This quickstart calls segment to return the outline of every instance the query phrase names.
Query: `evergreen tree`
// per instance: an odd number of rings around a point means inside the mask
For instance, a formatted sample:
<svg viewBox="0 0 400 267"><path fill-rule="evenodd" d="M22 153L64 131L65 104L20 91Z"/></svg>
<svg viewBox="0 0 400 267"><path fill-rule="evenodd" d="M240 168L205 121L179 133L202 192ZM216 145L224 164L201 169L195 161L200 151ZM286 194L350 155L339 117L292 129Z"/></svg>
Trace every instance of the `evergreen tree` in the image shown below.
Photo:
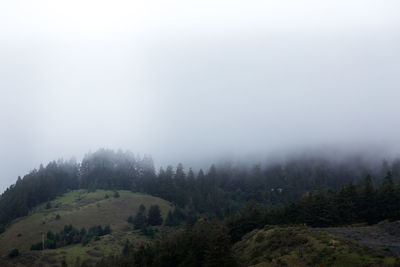
<svg viewBox="0 0 400 267"><path fill-rule="evenodd" d="M146 208L145 207L142 203L139 208L139 210L133 220L134 228L135 229L142 229L146 227L147 225L147 219L145 213Z"/></svg>
<svg viewBox="0 0 400 267"><path fill-rule="evenodd" d="M207 244L204 253L204 267L231 267L236 265L231 249L231 244L230 239L227 228L214 221L213 221L203 226L207 228L208 234L206 238L207 240Z"/></svg>
<svg viewBox="0 0 400 267"><path fill-rule="evenodd" d="M20 255L20 253L18 249L13 249L8 255L9 258L14 258Z"/></svg>
<svg viewBox="0 0 400 267"><path fill-rule="evenodd" d="M335 221L335 216L334 218L335 212L334 207L327 197L324 189L320 188L316 193L313 198L313 204L312 208L314 211L314 216L315 216L313 221L310 225L320 226L324 227L332 225Z"/></svg>
<svg viewBox="0 0 400 267"><path fill-rule="evenodd" d="M162 224L163 220L161 216L161 212L159 206L157 205L152 205L149 210L148 214L148 218L147 220L149 225L153 226L160 225Z"/></svg>
<svg viewBox="0 0 400 267"><path fill-rule="evenodd" d="M165 220L164 224L165 226L169 226L174 227L172 226L177 226L179 225L179 221L178 223L177 221L174 217L172 212L170 211L169 211Z"/></svg>
<svg viewBox="0 0 400 267"><path fill-rule="evenodd" d="M380 213L380 219L388 219L392 220L395 219L397 210L397 200L396 193L393 181L391 172L389 171L384 178L382 185L379 190L378 193L378 206Z"/></svg>
<svg viewBox="0 0 400 267"><path fill-rule="evenodd" d="M351 182L348 186L343 186L335 196L335 201L337 223L338 222L342 224L347 224L354 223L358 220L357 215L357 192L354 185Z"/></svg>
<svg viewBox="0 0 400 267"><path fill-rule="evenodd" d="M376 223L377 221L376 198L376 191L373 185L372 180L370 175L367 175L365 179L363 187L361 188L360 197L360 201L359 205L360 213L361 220L366 222L370 224Z"/></svg>
<svg viewBox="0 0 400 267"><path fill-rule="evenodd" d="M186 175L184 171L183 165L180 163L179 163L176 169L175 175L175 179L177 186L178 186L183 189L185 189L186 185Z"/></svg>

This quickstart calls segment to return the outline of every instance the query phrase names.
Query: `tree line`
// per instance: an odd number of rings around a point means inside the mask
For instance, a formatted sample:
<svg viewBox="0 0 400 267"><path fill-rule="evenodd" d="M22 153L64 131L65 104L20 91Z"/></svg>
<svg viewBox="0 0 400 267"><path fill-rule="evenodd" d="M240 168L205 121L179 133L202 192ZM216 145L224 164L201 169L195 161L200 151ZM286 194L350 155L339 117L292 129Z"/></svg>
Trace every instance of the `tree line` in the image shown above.
<svg viewBox="0 0 400 267"><path fill-rule="evenodd" d="M151 157L136 158L131 152L126 152L101 149L94 153L87 154L80 164L74 161L55 161L39 168L20 178L0 196L0 233L12 219L27 215L31 209L38 205L49 201L69 190L84 189L91 191L98 189L115 190L128 190L145 193L170 201L193 218L201 214L214 215L221 219L231 215L245 207L247 203L253 201L265 207L271 207L297 201L302 197L305 192L309 192L319 187L335 190L339 190L342 185L351 182L355 184L361 183L363 176L368 172L372 173L372 182L377 183L381 180L382 173L391 170L395 179L400 178L400 161L396 160L390 163L384 162L378 167L372 167L365 162L354 160L348 162L336 163L318 158L300 158L288 160L281 163L258 164L251 167L244 165L228 163L211 166L207 172L200 169L197 173L190 169L186 172L180 163L175 169L171 165L156 172ZM172 214L166 218L172 225L174 220Z"/></svg>
<svg viewBox="0 0 400 267"><path fill-rule="evenodd" d="M237 266L232 250L232 245L238 241L246 234L256 229L263 228L267 225L306 225L312 227L341 226L356 223L376 223L382 220L400 220L400 182L393 182L392 172L388 172L379 185L375 187L370 175L366 176L363 183L356 186L352 183L343 186L338 190L327 190L320 188L311 192L306 192L301 200L280 207L270 208L264 208L258 203L250 201L243 210L222 220L204 217L198 219L193 225L187 223L184 230L168 236L152 244L135 248L127 242L121 255L103 258L96 266L145 266L149 267L184 266Z"/></svg>
<svg viewBox="0 0 400 267"><path fill-rule="evenodd" d="M97 267L108 266L137 266L158 267L181 266L190 266L194 267L209 266L230 267L237 266L232 251L231 243L226 226L216 219L201 218L192 227L188 227L183 231L173 234L153 243L152 245L142 246L136 250L130 243L126 244L121 255L106 257L96 264Z"/></svg>
<svg viewBox="0 0 400 267"><path fill-rule="evenodd" d="M306 225L312 227L319 227L342 226L358 223L374 224L384 220L394 221L400 219L400 181L395 183L391 172L388 172L379 185L375 186L370 175L366 176L363 183L358 185L351 183L344 185L338 190L328 190L321 188L310 192L306 192L301 200L278 207L267 209L261 208L259 204L255 203L249 204L246 208L234 215L226 218L225 222L229 230L232 241L236 242L245 234L254 229L264 227L264 225Z"/></svg>
<svg viewBox="0 0 400 267"><path fill-rule="evenodd" d="M101 225L90 227L87 231L85 227L84 227L79 230L71 225L65 225L63 230L57 233L53 233L52 231L48 231L46 235L44 242L39 242L32 245L30 249L33 250L54 249L74 244L82 243L84 246L88 243L93 239L97 239L100 237L111 233L111 229L109 225L105 225L103 228Z"/></svg>

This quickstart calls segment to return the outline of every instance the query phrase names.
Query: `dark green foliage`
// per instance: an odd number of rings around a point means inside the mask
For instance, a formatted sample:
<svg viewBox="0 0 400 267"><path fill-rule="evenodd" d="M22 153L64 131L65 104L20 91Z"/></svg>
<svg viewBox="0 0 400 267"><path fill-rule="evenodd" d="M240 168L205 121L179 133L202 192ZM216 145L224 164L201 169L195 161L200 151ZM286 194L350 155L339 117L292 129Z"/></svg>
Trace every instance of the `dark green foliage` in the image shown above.
<svg viewBox="0 0 400 267"><path fill-rule="evenodd" d="M60 220L61 217L58 213L55 218L56 220Z"/></svg>
<svg viewBox="0 0 400 267"><path fill-rule="evenodd" d="M380 169L373 168L365 163L352 161L341 163L334 163L324 159L307 157L289 160L281 164L277 163L266 165L258 164L252 167L241 166L232 164L220 165L212 165L206 173L200 170L196 176L191 169L186 173L181 163L175 169L170 166L156 174L151 157L138 158L129 152L101 149L97 152L86 155L80 164L60 161L51 163L32 172L21 179L5 191L0 198L0 224L5 225L15 218L26 215L32 207L42 203L48 203L56 197L69 190L81 188L93 191L97 189L118 190L131 190L135 192L144 192L172 202L175 206L186 210L187 220L193 224L196 217L201 214L214 215L221 219L236 213L244 208L249 201L254 201L265 207L269 207L296 202L307 192L311 192L318 188L325 188L326 197L330 197L328 193L330 189L339 190L345 183L352 182L359 183L367 170L378 177L375 182L379 182L382 177L377 176L391 168L395 171L395 178L399 180L400 160L395 161L391 164L387 162ZM393 205L393 189L398 190L397 186L391 187L389 182L385 191L374 192L372 198L380 198L388 207ZM368 206L361 218L369 217L368 222L372 223L386 216L400 218L400 211L396 216L392 213L396 209L388 208L380 216L372 218L368 213L375 213ZM311 204L316 207L324 201L323 196L320 200ZM344 206L348 204L353 206L352 200L340 208L340 212L345 212ZM349 201L349 194L345 192L340 198L345 198ZM291 208L291 215L302 221L295 213ZM358 191L359 197L364 197L368 195ZM384 194L392 196L381 199ZM169 221L170 226L178 223ZM116 198L119 193L114 193ZM334 220L333 216L328 220Z"/></svg>
<svg viewBox="0 0 400 267"><path fill-rule="evenodd" d="M85 236L87 233L87 231L85 227L83 227L80 231L80 235L83 236Z"/></svg>
<svg viewBox="0 0 400 267"><path fill-rule="evenodd" d="M262 212L257 205L253 203L248 205L243 211L239 213L234 216L232 216L226 220L226 224L229 230L229 234L231 238L232 242L236 242L240 240L243 235L252 230L261 227L265 224Z"/></svg>
<svg viewBox="0 0 400 267"><path fill-rule="evenodd" d="M360 203L359 201L360 216L362 219L370 224L377 222L377 195L370 175L367 175L365 179L364 184L360 191Z"/></svg>
<svg viewBox="0 0 400 267"><path fill-rule="evenodd" d="M112 257L103 259L97 266L141 266L154 267L183 266L201 267L202 266L234 267L236 264L232 254L230 240L227 228L215 220L209 220L201 219L193 227L188 229L184 232L173 235L165 238L151 246L143 246L136 250L127 242L124 247L123 255L119 257Z"/></svg>
<svg viewBox="0 0 400 267"><path fill-rule="evenodd" d="M324 189L321 188L315 192L315 194L310 193L302 202L302 207L304 223L311 226L321 226L323 227L332 225L336 222L335 213L335 209L334 205L328 198Z"/></svg>
<svg viewBox="0 0 400 267"><path fill-rule="evenodd" d="M65 225L63 230L55 234L51 231L47 232L46 237L44 244L45 249L54 249L65 246L73 244L83 243L84 245L90 242L93 238L97 238L104 235L111 233L111 229L109 225L106 225L104 228L100 225L91 227L87 232L85 228L83 228L79 231L71 225ZM38 243L31 245L31 250L43 250L43 242L38 242Z"/></svg>
<svg viewBox="0 0 400 267"><path fill-rule="evenodd" d="M43 248L43 244L42 242L38 242L38 243L31 245L30 251L31 250L42 250Z"/></svg>
<svg viewBox="0 0 400 267"><path fill-rule="evenodd" d="M208 172L199 171L196 176L190 168L187 174L180 163L175 170L170 166L156 174L151 158L138 159L127 153L102 150L85 157L81 164L53 163L20 179L0 197L0 223L5 226L12 219L26 214L33 207L41 203L48 203L45 208L51 208L50 201L68 189L82 188L90 190L103 189L114 190L114 198L119 196L118 190L127 189L136 192L144 192L171 201L176 207L169 212L163 224L167 226L181 226L185 223L185 234L163 239L159 244L149 247L144 247L135 252L131 252L131 246L127 245L124 253L127 258L135 256L133 260L137 266L207 266L225 265L215 256L229 249L229 243L238 241L251 230L262 227L266 224L305 224L309 226L322 227L366 222L372 224L384 219L395 220L400 219L400 185L397 181L400 177L400 163L385 163L381 170L375 170L364 164L351 162L338 164L319 159L303 159L289 160L283 164L257 165L250 168L230 165L211 166ZM45 248L53 248L69 244L86 243L110 232L110 227L97 226L79 230L67 225L60 233L47 233ZM145 235L152 237L156 228L148 227L162 223L159 207L151 206L147 213L142 204L135 217L130 216L127 220ZM213 227L202 219L196 223L197 218L214 217L225 221L222 227L217 221ZM369 176L362 181L366 171L372 171L373 179ZM33 245L33 249L41 249L42 243ZM205 224L210 230L209 234L202 230ZM391 169L396 171L395 175L386 172ZM215 232L215 228L221 230L223 234ZM386 176L381 175L385 169Z"/></svg>
<svg viewBox="0 0 400 267"><path fill-rule="evenodd" d="M305 224L318 227L333 226L364 222L373 223L383 219L395 220L399 218L400 208L398 200L400 197L400 183L397 188L392 181L390 173L384 178L382 185L375 191L370 176L366 177L364 184L357 187L351 183L343 187L337 192L331 191L327 192L321 188L317 191L306 194L302 200L296 203L292 203L280 208L268 209L263 211L254 203L249 205L242 211L233 216L228 217L225 221L230 237L233 242L239 241L243 235L255 229L263 227L266 224ZM173 212L169 212L165 222L166 225L175 225L174 220ZM262 237L257 237L257 240L262 241ZM388 205L392 209L387 209Z"/></svg>
<svg viewBox="0 0 400 267"><path fill-rule="evenodd" d="M165 226L169 226L173 227L181 225L186 219L187 217L183 210L176 206L172 212L170 211L168 212L167 217L164 223Z"/></svg>
<svg viewBox="0 0 400 267"><path fill-rule="evenodd" d="M46 236L48 240L55 240L55 236L53 232L49 231L49 233L48 231Z"/></svg>
<svg viewBox="0 0 400 267"><path fill-rule="evenodd" d="M169 210L166 218L166 219L164 223L165 226L175 226L179 225L174 221L172 214L171 210L170 212Z"/></svg>
<svg viewBox="0 0 400 267"><path fill-rule="evenodd" d="M47 208L51 208L50 200L70 190L77 189L79 184L78 179L78 164L72 161L68 162L60 161L55 162L50 162L46 167L40 166L39 170L34 170L22 178L19 177L16 183L8 188L0 197L0 224L6 224L15 218L27 215L30 209L42 203L48 202Z"/></svg>
<svg viewBox="0 0 400 267"><path fill-rule="evenodd" d="M149 225L154 226L161 225L163 221L162 217L161 216L161 211L158 205L152 205L149 210L148 214L148 218L147 221Z"/></svg>
<svg viewBox="0 0 400 267"><path fill-rule="evenodd" d="M308 158L288 160L283 164L256 165L252 167L237 166L233 164L219 165L212 165L208 171L200 170L197 175L190 169L187 173L180 163L175 170L171 165L156 174L151 158L138 159L129 153L100 150L92 154L86 155L81 164L60 162L54 162L21 178L0 196L0 223L5 226L13 219L27 214L35 205L48 203L45 208L51 208L51 200L68 190L80 188L90 190L103 189L114 190L114 198L119 196L118 190L129 190L146 193L171 201L175 207L165 218L164 225L194 227L198 218L213 217L223 220L231 241L237 241L246 233L267 224L301 224L322 227L364 222L373 223L386 219L393 220L400 220L400 186L399 179L400 161L386 164L379 170L359 162L333 163L322 159ZM109 229L95 227L82 232L69 226L61 232L51 235L46 239L45 246L49 248L76 242L87 242L109 232ZM136 216L127 220L146 235L155 229L147 226L162 224L162 219L157 208L150 207L149 212L142 206ZM150 265L154 263L148 256L155 251L144 247L136 256L139 262ZM368 177L362 179L369 170L374 178ZM188 258L198 258L198 254L194 252ZM392 168L396 173L382 174ZM212 252L203 253L202 260ZM213 266L213 261L201 261Z"/></svg>
<svg viewBox="0 0 400 267"><path fill-rule="evenodd" d="M257 234L255 241L258 243L260 243L264 241L265 239L265 235L262 233L258 233L260 234Z"/></svg>
<svg viewBox="0 0 400 267"><path fill-rule="evenodd" d="M130 243L128 239L127 239L124 245L122 252L123 255L127 255L129 252L129 251L133 249L133 247L131 243Z"/></svg>
<svg viewBox="0 0 400 267"><path fill-rule="evenodd" d="M348 224L359 220L358 215L358 211L357 207L359 202L358 195L356 188L351 182L348 186L342 186L342 188L337 192L335 197L334 204L336 207L337 216L337 220L342 222L344 224Z"/></svg>
<svg viewBox="0 0 400 267"><path fill-rule="evenodd" d="M399 211L398 204L399 199L399 195L396 194L396 190L393 181L391 172L387 172L386 176L384 177L382 185L379 189L377 193L378 201L377 205L381 208L378 219L381 220L387 218L393 220L398 218Z"/></svg>
<svg viewBox="0 0 400 267"><path fill-rule="evenodd" d="M135 229L141 229L146 227L147 225L147 218L145 212L145 206L142 204L141 203L139 210L133 220L134 228Z"/></svg>
<svg viewBox="0 0 400 267"><path fill-rule="evenodd" d="M5 231L5 227L2 225L0 225L0 234L4 233Z"/></svg>
<svg viewBox="0 0 400 267"><path fill-rule="evenodd" d="M145 227L141 229L141 233L146 236L152 238L154 238L156 231L151 227Z"/></svg>
<svg viewBox="0 0 400 267"><path fill-rule="evenodd" d="M18 256L19 256L19 250L17 249L13 249L8 255L9 258L14 258Z"/></svg>
<svg viewBox="0 0 400 267"><path fill-rule="evenodd" d="M119 198L120 196L119 192L118 191L114 191L113 197L115 198Z"/></svg>
<svg viewBox="0 0 400 267"><path fill-rule="evenodd" d="M140 191L151 193L152 184L147 183L155 176L153 163L151 158L147 157L140 159L135 158L132 153L126 152L117 152L102 149L92 154L86 155L80 165L72 160L67 162L63 161L51 162L45 167L41 165L38 170L34 170L22 178L19 177L15 184L9 187L0 197L0 224L5 225L15 218L27 215L30 209L42 203L47 203L45 207L48 209L52 207L50 201L70 190L79 189L87 189L91 192L97 189L120 189ZM113 197L118 197L120 193L116 192Z"/></svg>
<svg viewBox="0 0 400 267"><path fill-rule="evenodd" d="M363 184L356 187L351 183L343 187L339 190L326 192L322 187L314 192L308 192L300 202L288 204L280 208L269 209L262 211L254 207L249 207L225 220L232 241L236 242L246 233L267 224L275 225L284 224L304 224L314 227L318 227L337 226L358 223L375 223L381 220L398 220L400 213L400 182L397 189L392 180L391 173L387 173L381 185L376 190L373 185L371 177L367 175Z"/></svg>
<svg viewBox="0 0 400 267"><path fill-rule="evenodd" d="M101 149L94 153L86 155L82 161L80 169L81 176L80 177L80 187L82 188L111 189L124 189L129 190L135 187L135 184L141 184L137 180L141 177L147 176L150 173L154 172L154 166L151 158L147 157L140 159L135 158L133 154L129 152L123 152L121 151L115 152L111 150Z"/></svg>

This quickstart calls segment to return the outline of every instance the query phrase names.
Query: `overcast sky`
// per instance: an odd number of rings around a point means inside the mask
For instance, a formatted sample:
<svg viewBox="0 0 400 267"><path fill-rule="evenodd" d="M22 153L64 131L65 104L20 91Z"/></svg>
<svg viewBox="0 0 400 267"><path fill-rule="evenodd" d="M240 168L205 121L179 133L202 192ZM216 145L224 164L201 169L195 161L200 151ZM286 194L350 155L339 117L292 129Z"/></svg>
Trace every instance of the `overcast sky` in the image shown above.
<svg viewBox="0 0 400 267"><path fill-rule="evenodd" d="M1 0L0 8L0 192L39 164L55 159L76 156L79 161L86 152L103 148L122 149L141 154L152 154L157 164L175 164L180 161L188 165L226 155L268 154L277 151L305 149L309 147L328 146L338 147L375 146L395 147L400 140L400 1L381 0L289 1L285 0L167 1L35 0Z"/></svg>

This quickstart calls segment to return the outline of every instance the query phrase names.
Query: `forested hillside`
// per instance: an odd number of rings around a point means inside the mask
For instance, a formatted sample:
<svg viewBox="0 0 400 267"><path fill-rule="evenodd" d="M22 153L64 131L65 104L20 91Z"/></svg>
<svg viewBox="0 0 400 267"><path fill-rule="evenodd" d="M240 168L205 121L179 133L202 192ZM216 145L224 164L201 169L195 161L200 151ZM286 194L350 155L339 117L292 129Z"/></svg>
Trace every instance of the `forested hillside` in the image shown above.
<svg viewBox="0 0 400 267"><path fill-rule="evenodd" d="M117 152L102 149L94 153L87 154L80 164L73 161L55 161L32 171L7 189L0 197L0 224L7 225L11 220L28 214L29 210L37 205L48 201L70 190L79 189L87 189L91 191L98 189L121 189L145 193L165 199L193 213L204 214L213 214L220 218L230 215L240 210L250 201L254 201L266 208L299 200L305 193L320 188L338 190L341 186L352 182L356 184L361 183L367 174L373 174L371 183L379 184L387 171L392 170L394 181L400 176L400 161L387 162L371 164L356 158L338 162L316 157L298 158L276 163L265 163L253 165L226 164L212 165L206 172L201 169L195 173L190 168L185 170L181 163L174 169L171 165L156 171L151 157L138 158L129 152Z"/></svg>
<svg viewBox="0 0 400 267"><path fill-rule="evenodd" d="M52 162L20 178L0 196L0 222L4 240L12 240L17 248L9 253L9 257L18 257L19 249L29 246L34 250L57 249L79 244L91 246L92 242L105 234L107 241L115 225L109 226L109 216L115 216L113 209L106 210L103 203L121 203L118 224L130 224L135 231L134 238L142 236L151 240L147 245L135 246L127 242L120 254L117 250L124 238L129 236L130 227L124 226L102 250L107 251L107 246L112 246L114 255L95 254L103 257L101 261L91 260L92 264L104 266L235 266L248 259L246 255L238 255L237 246L243 246L252 251L252 240L240 243L251 231L259 231L269 225L284 227L276 231L284 233L287 226L318 227L347 226L353 224L374 224L384 220L391 221L400 220L400 161L364 161L359 158L338 161L319 157L294 158L280 162L266 162L252 165L228 163L211 165L207 171L186 169L180 163L176 168L169 166L156 171L151 157L138 158L129 152L116 152L109 150L101 150L86 155L80 164L74 161L62 161ZM96 226L94 214L88 219L91 223L87 225L76 221L79 228L67 223L62 230L58 215L64 219L71 215L71 211L63 211L59 205L53 207L53 200L70 191L68 195L97 193L96 213L104 224ZM139 203L129 203L135 206L136 213L121 209L127 203L114 200L110 202L109 197L119 198L118 190L133 193L144 193L172 203L170 207L164 207L164 217L160 216L159 206L145 207ZM45 242L40 242L40 233L34 230L24 234L24 245L20 245L14 238L16 227L23 222L29 222L30 218L42 221L41 229L48 232ZM391 250L389 255L379 254L366 261L362 258L368 250L364 247L357 254L359 264L381 262L380 257L385 257L384 262L397 262L397 254ZM303 237L311 231L294 228L294 233L300 233L302 239L295 245L300 247L306 243L325 242L327 237L313 234ZM77 208L74 212L80 215L79 205L86 205L79 195L75 200ZM336 254L326 254L323 262L335 261ZM278 242L289 242L288 248L285 253L292 253L291 240L287 238ZM40 211L44 206L46 215L51 211L52 216L41 217ZM274 231L266 231L265 235L279 239ZM285 261L285 257L276 256L269 261ZM346 249L350 253L350 247L359 245L349 242ZM352 256L339 254L345 262ZM29 214L28 219L14 220ZM25 253L23 260L34 252ZM115 193L104 193L100 190L108 190ZM260 255L259 261L265 260L264 256ZM80 254L87 247L79 248ZM58 227L49 228L52 223ZM155 233L162 228L162 234ZM116 235L119 243L115 245Z"/></svg>

